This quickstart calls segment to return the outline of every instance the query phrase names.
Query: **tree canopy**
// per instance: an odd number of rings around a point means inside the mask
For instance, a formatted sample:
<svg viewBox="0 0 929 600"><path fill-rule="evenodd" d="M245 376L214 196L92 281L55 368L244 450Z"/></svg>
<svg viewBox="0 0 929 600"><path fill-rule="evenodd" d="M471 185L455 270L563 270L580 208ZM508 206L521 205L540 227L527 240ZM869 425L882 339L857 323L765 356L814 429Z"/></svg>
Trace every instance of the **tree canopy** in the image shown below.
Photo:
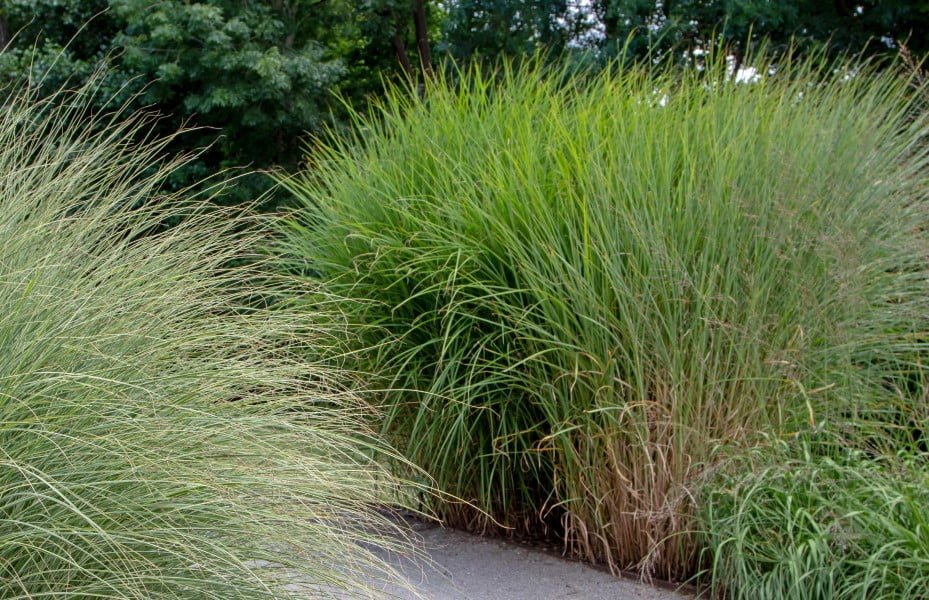
<svg viewBox="0 0 929 600"><path fill-rule="evenodd" d="M685 56L688 50L722 44L737 55L764 39L777 48L792 44L800 51L820 46L834 52L894 53L902 42L917 56L929 51L929 0L463 0L86 0L0 0L0 82L28 82L50 92L69 82L78 83L103 69L100 99L153 107L162 114L165 132L187 124L200 128L182 138L185 148L210 148L177 177L180 186L227 167L295 167L307 136L346 126L344 102L361 108L370 96L380 93L384 81L400 77L428 77L447 57L462 62L544 54L551 57L582 56L585 64L600 64L623 49L634 53ZM241 196L252 196L268 185L264 178L254 178L255 186L236 186Z"/></svg>
<svg viewBox="0 0 929 600"><path fill-rule="evenodd" d="M916 53L929 52L929 2L922 0L781 0L594 0L597 13L602 17L607 42L616 44L631 36L635 51L704 46L713 41L722 42L737 51L752 43L767 40L782 47L792 43L802 48L824 45L833 52L860 52L881 53L894 49L903 41Z"/></svg>
<svg viewBox="0 0 929 600"><path fill-rule="evenodd" d="M0 55L0 78L10 81L31 80L35 86L51 92L67 82L80 82L99 69L105 71L100 98L110 103L130 100L139 106L151 106L166 117L161 126L171 131L185 124L200 128L183 138L190 147L210 146L208 151L180 175L179 186L225 167L291 165L299 158L304 137L339 123L337 93L344 92L358 100L381 83L377 77L390 71L390 63L377 55L370 37L383 28L375 21L387 18L347 0L275 0L248 3L239 0L165 1L153 3L148 0L5 0L0 16L8 33L6 51ZM244 185L243 195L256 192ZM374 60L362 55L368 50Z"/></svg>
<svg viewBox="0 0 929 600"><path fill-rule="evenodd" d="M458 60L486 59L495 60L502 56L532 55L541 48L554 55L562 54L573 42L578 47L582 45L589 28L593 26L593 13L581 10L576 3L565 0L460 0L449 4L442 31L441 48Z"/></svg>

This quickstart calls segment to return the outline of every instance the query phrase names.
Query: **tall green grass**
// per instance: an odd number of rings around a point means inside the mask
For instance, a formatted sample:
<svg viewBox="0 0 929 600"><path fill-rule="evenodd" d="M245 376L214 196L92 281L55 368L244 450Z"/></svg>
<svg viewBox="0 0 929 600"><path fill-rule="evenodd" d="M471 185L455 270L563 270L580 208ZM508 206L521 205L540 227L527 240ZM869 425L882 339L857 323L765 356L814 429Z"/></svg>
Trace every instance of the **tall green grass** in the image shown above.
<svg viewBox="0 0 929 600"><path fill-rule="evenodd" d="M368 338L367 369L384 375L387 433L448 492L469 503L441 502L438 512L455 524L478 530L503 526L518 534L558 533L575 555L671 580L695 573L701 542L693 527L695 485L714 464L718 444L749 448L762 433L778 435L825 423L867 447L883 446L910 425L921 402L916 391L929 297L926 255L925 123L908 82L892 69L879 72L864 64L835 69L812 61L754 62L764 77L754 85L736 84L721 56L699 72L617 65L596 76L575 77L530 66L489 72L474 68L430 84L424 97L396 88L373 117L358 117L360 137L317 152L308 172L286 182L303 204L289 226L289 265L353 301L344 311Z"/></svg>
<svg viewBox="0 0 929 600"><path fill-rule="evenodd" d="M307 356L336 342L331 318L260 306L301 284L274 276L255 256L270 241L267 223L159 191L178 163L160 160L170 140L147 140L147 118L122 114L103 115L87 110L90 87L38 102L27 92L9 97L0 107L0 598L160 598L233 599L366 596L379 579L391 576L376 547L395 548L402 545L372 506L390 496L398 483L378 466L387 450L364 425L368 409L345 387L351 383L331 364L307 361Z"/></svg>

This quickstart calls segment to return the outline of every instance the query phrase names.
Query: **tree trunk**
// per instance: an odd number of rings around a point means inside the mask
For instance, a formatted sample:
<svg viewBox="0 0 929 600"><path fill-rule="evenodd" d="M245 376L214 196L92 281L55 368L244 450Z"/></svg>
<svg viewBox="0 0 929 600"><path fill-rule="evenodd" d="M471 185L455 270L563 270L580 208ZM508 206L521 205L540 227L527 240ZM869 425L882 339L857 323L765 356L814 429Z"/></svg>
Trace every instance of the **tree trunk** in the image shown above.
<svg viewBox="0 0 929 600"><path fill-rule="evenodd" d="M414 0L414 20L417 48L421 65L424 75L428 78L433 76L432 66L431 51L429 43L426 13L425 0Z"/></svg>
<svg viewBox="0 0 929 600"><path fill-rule="evenodd" d="M4 51L11 41L11 37L4 17L0 16L0 51Z"/></svg>
<svg viewBox="0 0 929 600"><path fill-rule="evenodd" d="M413 68L408 56L403 40L398 33L394 33L392 37L392 41L398 61L399 61L406 75L411 78L414 76Z"/></svg>

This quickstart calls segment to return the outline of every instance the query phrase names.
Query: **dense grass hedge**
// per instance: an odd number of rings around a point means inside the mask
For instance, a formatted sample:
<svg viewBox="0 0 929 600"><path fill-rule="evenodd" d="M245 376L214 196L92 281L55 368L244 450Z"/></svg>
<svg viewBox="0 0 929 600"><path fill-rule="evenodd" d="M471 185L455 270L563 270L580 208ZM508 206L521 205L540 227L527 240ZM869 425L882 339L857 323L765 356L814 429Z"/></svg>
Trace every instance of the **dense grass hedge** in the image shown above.
<svg viewBox="0 0 929 600"><path fill-rule="evenodd" d="M337 339L309 313L259 308L254 301L292 291L300 284L274 276L254 257L269 240L268 225L241 214L210 209L209 202L160 194L159 185L178 165L159 160L169 139L132 144L148 131L146 118L122 114L104 115L87 110L90 88L36 102L28 93L8 97L0 110L0 598L290 598L300 588L311 597L340 597L348 589L360 595L390 570L376 557L373 544L399 545L382 536L389 525L369 507L388 498L397 484L372 457L387 451L363 424L366 407L346 389L345 376L323 363L307 362L307 356Z"/></svg>
<svg viewBox="0 0 929 600"><path fill-rule="evenodd" d="M825 424L854 444L876 449L925 414L918 391L929 295L926 245L925 122L908 81L891 69L879 73L865 65L821 66L814 61L770 64L758 59L759 82L736 84L722 59L692 71L618 66L593 77L575 78L530 67L487 72L475 69L428 84L425 96L397 89L372 117L359 117L360 138L318 152L308 173L286 182L303 203L289 227L288 264L348 299L343 310L365 335L367 370L381 375L388 415L383 429L447 491L464 502L442 502L435 508L452 523L478 530L503 526L518 534L558 533L572 552L597 562L667 578L685 578L698 570L700 542L693 516L698 483L716 466L719 445L748 449L763 434L778 436Z"/></svg>

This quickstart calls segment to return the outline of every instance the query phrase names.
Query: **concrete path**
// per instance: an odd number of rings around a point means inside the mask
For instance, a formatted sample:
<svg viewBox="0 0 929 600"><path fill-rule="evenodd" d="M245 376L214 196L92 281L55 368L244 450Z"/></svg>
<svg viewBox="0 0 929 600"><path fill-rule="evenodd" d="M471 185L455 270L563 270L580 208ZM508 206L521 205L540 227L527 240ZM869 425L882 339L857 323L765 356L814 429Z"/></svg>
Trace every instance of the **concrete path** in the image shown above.
<svg viewBox="0 0 929 600"><path fill-rule="evenodd" d="M426 566L395 558L394 563L420 595L427 600L681 600L692 596L615 577L604 571L585 564L564 559L559 552L502 540L484 538L430 524L410 523L434 563ZM383 589L388 596L411 600L417 596L400 589Z"/></svg>

